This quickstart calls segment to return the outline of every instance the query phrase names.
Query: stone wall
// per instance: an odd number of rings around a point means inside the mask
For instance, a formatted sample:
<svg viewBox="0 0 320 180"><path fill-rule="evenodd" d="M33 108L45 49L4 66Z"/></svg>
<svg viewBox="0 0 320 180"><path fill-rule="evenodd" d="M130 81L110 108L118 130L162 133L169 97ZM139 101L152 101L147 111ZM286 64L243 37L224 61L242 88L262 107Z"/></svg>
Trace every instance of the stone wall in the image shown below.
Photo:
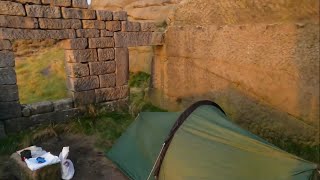
<svg viewBox="0 0 320 180"><path fill-rule="evenodd" d="M23 129L43 121L49 120L58 117L63 111L56 112L55 108L37 113L31 113L31 117L25 117L24 112L26 108L19 103L18 89L16 79L14 57L12 49L11 40L22 39L53 39L64 40L66 70L67 74L67 83L75 108L91 104L104 104L107 102L121 102L125 101L129 95L129 91L127 83L128 79L129 58L128 47L159 45L163 43L163 35L159 32L153 32L151 23L142 24L127 21L127 13L123 11L114 12L110 11L89 9L86 0L51 0L47 1L33 0L0 0L0 116L0 134L4 134L3 129L8 133L14 132L15 126L19 129ZM19 122L24 124L18 127ZM49 103L44 103L39 106L46 105ZM71 115L77 114L72 111Z"/></svg>
<svg viewBox="0 0 320 180"><path fill-rule="evenodd" d="M243 127L267 139L277 138L312 145L319 144L319 113L320 109L319 96L319 18L319 1L289 1L266 1L192 0L181 4L171 18L172 22L166 31L165 46L157 48L155 58L153 70L153 85L155 89L152 94L160 105L178 110L199 99L211 99L221 105L231 118Z"/></svg>

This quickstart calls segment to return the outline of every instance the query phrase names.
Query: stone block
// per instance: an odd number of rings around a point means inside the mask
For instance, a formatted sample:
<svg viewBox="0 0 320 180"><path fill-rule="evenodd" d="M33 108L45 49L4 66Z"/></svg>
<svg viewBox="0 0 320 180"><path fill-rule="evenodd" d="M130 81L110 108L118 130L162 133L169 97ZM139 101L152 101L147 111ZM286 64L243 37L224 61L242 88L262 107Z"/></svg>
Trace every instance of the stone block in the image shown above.
<svg viewBox="0 0 320 180"><path fill-rule="evenodd" d="M96 19L96 15L95 10L82 9L72 8L66 8L62 7L62 14L63 18L70 19Z"/></svg>
<svg viewBox="0 0 320 180"><path fill-rule="evenodd" d="M65 50L65 60L68 62L76 63L77 62L88 62L97 61L97 54L96 49L86 49L82 50Z"/></svg>
<svg viewBox="0 0 320 180"><path fill-rule="evenodd" d="M151 22L143 22L145 23L140 23L141 29L141 31L153 32L158 30L158 28L156 24Z"/></svg>
<svg viewBox="0 0 320 180"><path fill-rule="evenodd" d="M105 49L98 49L98 57L99 61L102 61L113 60L115 57L114 49L112 48L107 48Z"/></svg>
<svg viewBox="0 0 320 180"><path fill-rule="evenodd" d="M12 50L12 46L10 41L8 40L0 40L0 50Z"/></svg>
<svg viewBox="0 0 320 180"><path fill-rule="evenodd" d="M36 18L25 17L17 16L12 16L0 15L0 27L18 28L38 28L38 22Z"/></svg>
<svg viewBox="0 0 320 180"><path fill-rule="evenodd" d="M7 67L13 67L15 66L14 57L14 53L11 51L3 50L5 51L0 51L0 68Z"/></svg>
<svg viewBox="0 0 320 180"><path fill-rule="evenodd" d="M41 0L16 0L16 1L21 3L24 4L41 4Z"/></svg>
<svg viewBox="0 0 320 180"><path fill-rule="evenodd" d="M101 75L105 74L114 73L116 69L116 65L114 61L103 61L101 62L90 62L89 65L90 71L90 75Z"/></svg>
<svg viewBox="0 0 320 180"><path fill-rule="evenodd" d="M72 7L79 8L85 8L85 9L89 7L87 1L88 0L72 0Z"/></svg>
<svg viewBox="0 0 320 180"><path fill-rule="evenodd" d="M30 106L26 105L24 107L23 105L22 111L22 115L23 117L27 117L31 116L31 110Z"/></svg>
<svg viewBox="0 0 320 180"><path fill-rule="evenodd" d="M12 67L8 67L6 68L0 68L0 85L15 85L17 81L16 79L16 75L15 71Z"/></svg>
<svg viewBox="0 0 320 180"><path fill-rule="evenodd" d="M3 120L13 118L21 117L21 109L20 105L18 101L14 101L12 102L0 102L0 120Z"/></svg>
<svg viewBox="0 0 320 180"><path fill-rule="evenodd" d="M86 76L88 77L74 78L68 78L68 86L69 90L76 91L85 91L94 89L99 88L99 80L98 76Z"/></svg>
<svg viewBox="0 0 320 180"><path fill-rule="evenodd" d="M0 102L1 102L18 101L19 99L18 89L17 85L0 85Z"/></svg>
<svg viewBox="0 0 320 180"><path fill-rule="evenodd" d="M71 6L71 0L51 0L50 4L53 6L56 6L69 7Z"/></svg>
<svg viewBox="0 0 320 180"><path fill-rule="evenodd" d="M89 38L89 48L101 48L114 47L114 39L111 37L101 37L99 38Z"/></svg>
<svg viewBox="0 0 320 180"><path fill-rule="evenodd" d="M82 37L86 38L90 38L99 37L99 30L95 29L80 29L76 31L77 35L77 37L82 38Z"/></svg>
<svg viewBox="0 0 320 180"><path fill-rule="evenodd" d="M115 32L116 31L121 31L121 21L107 21L106 24L106 29L109 31Z"/></svg>
<svg viewBox="0 0 320 180"><path fill-rule="evenodd" d="M122 26L121 24L122 30L122 31L127 32L136 32L140 31L141 27L140 29L140 23L138 22L132 22L126 21L122 21Z"/></svg>
<svg viewBox="0 0 320 180"><path fill-rule="evenodd" d="M129 55L128 48L115 48L115 52L116 70L116 86L122 86L127 84L128 83L129 75Z"/></svg>
<svg viewBox="0 0 320 180"><path fill-rule="evenodd" d="M114 35L115 43L115 47L126 47L145 46L158 45L162 45L164 40L163 33L151 32L115 32Z"/></svg>
<svg viewBox="0 0 320 180"><path fill-rule="evenodd" d="M66 68L67 76L70 77L74 77L78 78L80 77L89 76L89 69L88 64L78 63L66 63Z"/></svg>
<svg viewBox="0 0 320 180"><path fill-rule="evenodd" d="M53 102L54 110L57 111L61 111L74 108L74 104L73 99L69 98L65 99L64 99Z"/></svg>
<svg viewBox="0 0 320 180"><path fill-rule="evenodd" d="M125 11L115 11L117 12L113 12L113 20L124 21L128 20L127 19L127 12Z"/></svg>
<svg viewBox="0 0 320 180"><path fill-rule="evenodd" d="M116 85L116 76L114 73L112 74L99 75L100 84L100 88L106 88L115 87Z"/></svg>
<svg viewBox="0 0 320 180"><path fill-rule="evenodd" d="M68 39L63 41L63 46L65 49L72 50L86 49L88 45L88 42L86 38L77 38L73 39Z"/></svg>
<svg viewBox="0 0 320 180"><path fill-rule="evenodd" d="M55 164L46 166L40 169L33 171L30 170L27 166L25 162L21 161L21 157L16 152L12 154L10 158L10 167L11 165L10 173L12 173L12 177L14 177L17 179L21 179L36 180L45 179L47 180L52 179L50 180L56 179L60 179L61 175L61 169L60 171L61 166L60 163Z"/></svg>
<svg viewBox="0 0 320 180"><path fill-rule="evenodd" d="M122 99L111 101L99 103L99 112L105 113L109 112L120 111L128 111L129 102L129 98L124 98L126 99Z"/></svg>
<svg viewBox="0 0 320 180"><path fill-rule="evenodd" d="M82 20L83 28L86 29L105 29L106 27L106 25L104 21L94 20Z"/></svg>
<svg viewBox="0 0 320 180"><path fill-rule="evenodd" d="M75 31L70 29L62 30L40 30L22 29L2 28L0 28L0 38L13 40L16 39L66 39L75 38Z"/></svg>
<svg viewBox="0 0 320 180"><path fill-rule="evenodd" d="M82 27L81 21L76 19L55 19L39 18L39 25L41 29L81 29Z"/></svg>
<svg viewBox="0 0 320 180"><path fill-rule="evenodd" d="M41 0L42 4L47 4L48 6L51 2L51 0Z"/></svg>
<svg viewBox="0 0 320 180"><path fill-rule="evenodd" d="M61 18L61 14L60 9L59 7L55 7L39 5L27 5L25 6L27 14L30 17L36 17L53 18Z"/></svg>
<svg viewBox="0 0 320 180"><path fill-rule="evenodd" d="M111 21L113 18L113 13L111 11L103 10L98 10L96 11L97 15L97 19L100 20L107 21Z"/></svg>
<svg viewBox="0 0 320 180"><path fill-rule="evenodd" d="M103 37L112 37L113 36L113 32L106 30L100 30L100 36Z"/></svg>
<svg viewBox="0 0 320 180"><path fill-rule="evenodd" d="M91 91L74 92L72 92L74 102L76 107L83 105L94 104L96 100L95 91L93 90L89 90Z"/></svg>
<svg viewBox="0 0 320 180"><path fill-rule="evenodd" d="M15 117L15 118L7 120L4 121L6 132L9 134L16 133L20 131L25 130L34 125L34 123L27 117Z"/></svg>
<svg viewBox="0 0 320 180"><path fill-rule="evenodd" d="M8 1L0 1L0 14L7 15L24 16L26 15L26 13L24 8L22 4L21 3L17 3Z"/></svg>
<svg viewBox="0 0 320 180"><path fill-rule="evenodd" d="M5 128L4 123L0 121L0 139L2 139L7 137L5 130Z"/></svg>
<svg viewBox="0 0 320 180"><path fill-rule="evenodd" d="M109 101L125 98L129 96L129 90L128 86L123 86L121 87L111 88L107 88L97 89L95 90L96 96L96 101L97 103Z"/></svg>
<svg viewBox="0 0 320 180"><path fill-rule="evenodd" d="M27 105L30 107L31 115L42 114L52 112L54 111L53 103L50 101L46 101L42 102L39 102Z"/></svg>
<svg viewBox="0 0 320 180"><path fill-rule="evenodd" d="M74 109L70 109L61 111L52 112L41 114L34 115L29 117L23 117L12 119L7 120L5 121L5 125L7 133L16 133L22 130L24 130L40 125L45 125L51 123L58 123L66 121L71 120L79 115L80 111L76 108L72 108Z"/></svg>

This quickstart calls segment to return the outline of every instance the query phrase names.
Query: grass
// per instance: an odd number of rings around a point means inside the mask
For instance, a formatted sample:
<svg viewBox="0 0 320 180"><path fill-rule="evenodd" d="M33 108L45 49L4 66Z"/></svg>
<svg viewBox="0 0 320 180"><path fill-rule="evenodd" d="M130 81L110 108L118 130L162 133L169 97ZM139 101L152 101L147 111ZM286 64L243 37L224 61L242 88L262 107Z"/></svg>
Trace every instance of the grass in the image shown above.
<svg viewBox="0 0 320 180"><path fill-rule="evenodd" d="M61 99L67 97L66 79L66 75L64 65L64 50L56 46L47 48L47 49L36 54L28 57L21 57L16 60L16 66L17 82L19 89L19 95L21 103L26 104L42 101L49 100L54 100Z"/></svg>

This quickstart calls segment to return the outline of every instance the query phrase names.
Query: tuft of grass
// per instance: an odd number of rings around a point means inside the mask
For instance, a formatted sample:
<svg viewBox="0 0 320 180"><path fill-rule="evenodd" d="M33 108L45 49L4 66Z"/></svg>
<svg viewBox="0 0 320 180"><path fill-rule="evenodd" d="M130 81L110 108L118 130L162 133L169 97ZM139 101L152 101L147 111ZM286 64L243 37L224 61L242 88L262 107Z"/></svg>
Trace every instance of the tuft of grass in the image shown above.
<svg viewBox="0 0 320 180"><path fill-rule="evenodd" d="M144 72L140 72L134 73L130 72L129 86L132 87L137 87L139 88L143 87L147 87L149 86L150 78L150 74Z"/></svg>
<svg viewBox="0 0 320 180"><path fill-rule="evenodd" d="M47 100L54 100L61 99L67 97L66 79L66 75L64 65L64 50L60 48L56 46L28 57L22 57L16 60L16 64L17 82L19 89L19 95L21 103L27 104Z"/></svg>

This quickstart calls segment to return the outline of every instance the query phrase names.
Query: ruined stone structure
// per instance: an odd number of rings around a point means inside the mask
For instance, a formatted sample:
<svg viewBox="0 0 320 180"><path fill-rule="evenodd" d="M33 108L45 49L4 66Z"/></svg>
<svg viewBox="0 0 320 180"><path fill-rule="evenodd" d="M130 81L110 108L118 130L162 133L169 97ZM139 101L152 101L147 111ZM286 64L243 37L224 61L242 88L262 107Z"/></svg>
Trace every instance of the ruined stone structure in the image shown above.
<svg viewBox="0 0 320 180"><path fill-rule="evenodd" d="M162 33L158 32L153 32L152 24L148 23L141 24L136 22L131 22L127 21L127 13L123 11L114 12L101 10L94 10L89 8L85 0L0 0L0 136L5 134L19 131L44 122L54 122L66 120L76 116L79 112L79 107L91 104L96 104L109 106L110 104L115 105L126 103L129 94L128 85L128 70L129 60L128 47L133 46L140 46L161 45L163 40ZM11 45L11 41L19 39L53 39L64 40L65 56L68 88L70 92L71 98L54 102L42 102L29 105L21 105L19 102L18 89L16 80L14 56Z"/></svg>

